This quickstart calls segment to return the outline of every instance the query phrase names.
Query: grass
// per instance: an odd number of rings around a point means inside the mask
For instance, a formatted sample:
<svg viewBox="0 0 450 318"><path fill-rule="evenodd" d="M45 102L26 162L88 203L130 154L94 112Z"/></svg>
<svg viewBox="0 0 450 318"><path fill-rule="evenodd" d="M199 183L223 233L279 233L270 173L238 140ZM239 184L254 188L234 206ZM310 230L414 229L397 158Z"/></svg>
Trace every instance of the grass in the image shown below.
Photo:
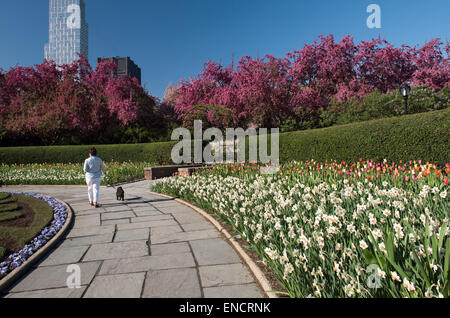
<svg viewBox="0 0 450 318"><path fill-rule="evenodd" d="M25 246L30 241L40 233L53 219L53 210L46 202L26 195L11 195L0 193L0 197L4 200L16 200L18 206L18 210L13 212L5 212L0 213L0 244L4 246L0 246L0 261L4 260L11 252L17 252ZM5 225L5 222L18 221L22 218L25 218L25 213L34 213L33 217L29 224L21 224L24 222L16 222L20 225ZM0 199L0 209L3 204ZM12 214L7 217L8 213Z"/></svg>
<svg viewBox="0 0 450 318"><path fill-rule="evenodd" d="M0 202L0 213L7 212L9 212L17 210L19 207L17 203L11 203L7 204Z"/></svg>
<svg viewBox="0 0 450 318"><path fill-rule="evenodd" d="M4 259L3 258L6 253L6 248L2 247L0 247L0 259Z"/></svg>
<svg viewBox="0 0 450 318"><path fill-rule="evenodd" d="M1 212L0 215L0 222L5 221L11 221L19 218L22 217L22 213L19 211L15 211L11 212Z"/></svg>

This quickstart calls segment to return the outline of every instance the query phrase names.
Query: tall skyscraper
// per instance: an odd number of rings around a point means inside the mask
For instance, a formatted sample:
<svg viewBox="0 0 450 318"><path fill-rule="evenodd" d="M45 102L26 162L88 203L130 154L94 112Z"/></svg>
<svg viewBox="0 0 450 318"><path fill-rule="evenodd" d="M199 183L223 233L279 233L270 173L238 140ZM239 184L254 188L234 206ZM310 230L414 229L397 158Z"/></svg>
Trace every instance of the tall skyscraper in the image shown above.
<svg viewBox="0 0 450 318"><path fill-rule="evenodd" d="M84 0L49 0L49 43L45 45L45 59L55 61L57 65L69 64L78 59L80 54L88 59L88 25L85 16L85 4Z"/></svg>

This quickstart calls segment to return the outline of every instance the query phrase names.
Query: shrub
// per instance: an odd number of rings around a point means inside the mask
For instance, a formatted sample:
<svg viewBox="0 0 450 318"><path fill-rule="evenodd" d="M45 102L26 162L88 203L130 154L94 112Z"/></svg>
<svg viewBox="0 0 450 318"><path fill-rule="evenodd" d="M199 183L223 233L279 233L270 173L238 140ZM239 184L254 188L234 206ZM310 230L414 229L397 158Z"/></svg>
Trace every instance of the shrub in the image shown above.
<svg viewBox="0 0 450 318"><path fill-rule="evenodd" d="M448 161L448 150L450 146L449 138L450 118L450 109L432 112L377 120L306 131L287 133L280 135L280 161L285 162L291 160L303 161L312 159L319 160L334 159L340 161L355 161L361 158L371 158L379 161L386 159L394 161L419 159L443 165Z"/></svg>
<svg viewBox="0 0 450 318"><path fill-rule="evenodd" d="M93 146L58 146L36 147L16 147L0 148L0 162L7 164L51 163L82 163L88 157L89 151ZM165 142L161 143L139 144L107 145L95 145L98 151L99 156L106 162L114 161L119 162L131 161L136 162L152 162L161 164L170 163L171 152L174 142Z"/></svg>
<svg viewBox="0 0 450 318"><path fill-rule="evenodd" d="M450 115L450 108L438 111L370 121L312 130L300 131L280 134L280 161L285 162L293 160L302 161L314 159L319 160L333 159L341 161L355 161L361 158L371 158L379 161L386 159L395 161L404 160L423 160L443 165L448 162ZM53 147L26 147L0 148L0 162L5 164L38 163L70 163L83 162L92 146L55 146ZM126 145L104 145L96 146L100 157L105 161L114 161L153 162L157 164L171 164L171 151L177 141L157 143Z"/></svg>
<svg viewBox="0 0 450 318"><path fill-rule="evenodd" d="M360 99L354 98L346 102L339 103L334 100L328 110L322 112L320 127L327 127L336 124L345 124L370 120L399 116L405 114L404 100L398 91L392 91L385 94L375 91ZM408 114L419 113L443 109L449 106L450 87L446 87L439 91L433 89L428 87L413 87L408 102Z"/></svg>

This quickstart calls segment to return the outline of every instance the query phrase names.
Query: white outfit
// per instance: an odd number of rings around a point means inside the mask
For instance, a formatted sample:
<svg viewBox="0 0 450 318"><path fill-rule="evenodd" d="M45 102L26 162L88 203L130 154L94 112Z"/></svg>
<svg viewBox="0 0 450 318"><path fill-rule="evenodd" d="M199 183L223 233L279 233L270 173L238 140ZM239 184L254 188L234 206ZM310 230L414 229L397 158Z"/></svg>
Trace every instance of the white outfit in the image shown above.
<svg viewBox="0 0 450 318"><path fill-rule="evenodd" d="M89 201L91 202L98 203L99 192L100 188L101 178L97 178L93 179L86 178L86 180L88 187L88 191Z"/></svg>
<svg viewBox="0 0 450 318"><path fill-rule="evenodd" d="M103 163L101 159L92 155L90 158L85 160L84 166L84 170L86 173L86 181L88 188L89 201L94 203L98 203L99 193L101 180L102 180L101 176L102 172L106 176L106 171Z"/></svg>

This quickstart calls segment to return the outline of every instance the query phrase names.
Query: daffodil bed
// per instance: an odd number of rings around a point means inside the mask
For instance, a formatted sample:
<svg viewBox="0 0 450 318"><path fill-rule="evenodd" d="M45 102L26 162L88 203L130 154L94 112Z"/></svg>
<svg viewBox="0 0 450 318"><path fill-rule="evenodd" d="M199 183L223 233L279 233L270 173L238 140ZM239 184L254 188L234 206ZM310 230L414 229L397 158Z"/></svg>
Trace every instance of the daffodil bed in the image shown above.
<svg viewBox="0 0 450 318"><path fill-rule="evenodd" d="M418 162L397 163L362 161L353 164L332 162L293 162L283 165L275 175L262 175L257 164L235 165L222 165L190 177L165 178L151 189L155 191L183 198L217 215L236 230L250 245L272 272L291 297L449 297L449 267L450 259L448 179L450 164L440 169L435 165Z"/></svg>
<svg viewBox="0 0 450 318"><path fill-rule="evenodd" d="M16 185L20 184L39 185L82 185L86 184L85 175L83 171L83 164L38 164L0 165L0 182L6 185ZM114 162L104 163L107 171L107 177L103 179L102 185L133 181L144 178L144 168L152 165L151 163L139 162L128 162L120 163Z"/></svg>

